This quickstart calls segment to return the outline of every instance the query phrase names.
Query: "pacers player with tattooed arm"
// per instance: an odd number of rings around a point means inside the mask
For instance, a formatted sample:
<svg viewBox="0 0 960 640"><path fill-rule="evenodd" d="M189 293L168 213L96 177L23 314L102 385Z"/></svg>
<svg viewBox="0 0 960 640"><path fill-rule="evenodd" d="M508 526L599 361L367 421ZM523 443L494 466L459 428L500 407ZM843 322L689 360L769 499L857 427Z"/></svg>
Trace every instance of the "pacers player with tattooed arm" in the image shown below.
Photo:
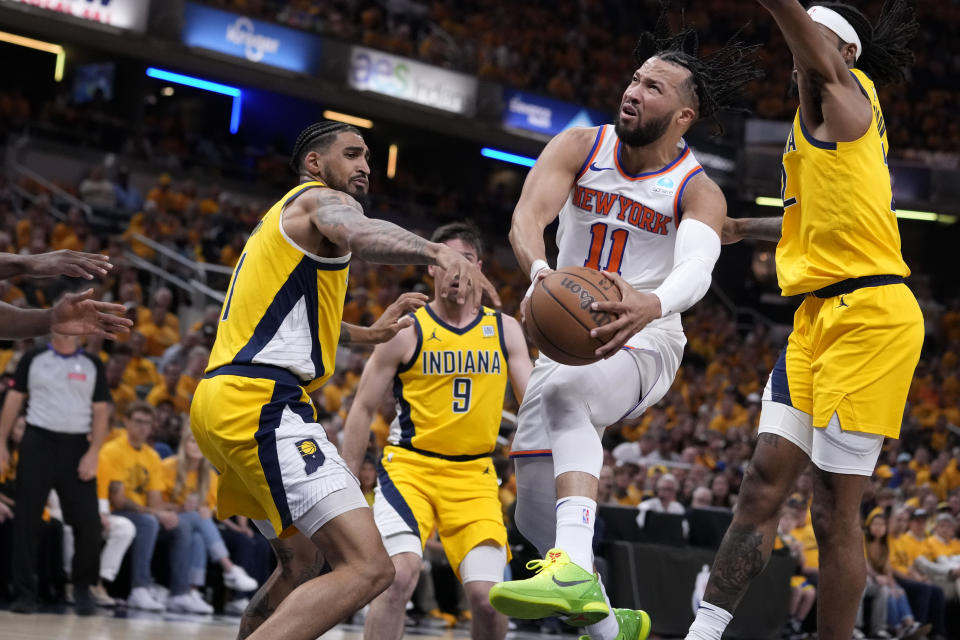
<svg viewBox="0 0 960 640"><path fill-rule="evenodd" d="M800 103L784 148L782 173L783 218L730 220L723 231L728 242L744 237L779 241L776 253L777 276L784 295L807 295L795 314L793 330L764 391L757 446L742 484L736 512L716 557L700 607L687 640L719 640L751 579L763 569L776 538L780 510L800 473L812 462L815 482L810 514L820 553L817 629L819 640L850 640L866 578L860 506L864 488L871 478L885 437L898 437L908 390L920 355L924 331L922 313L904 279L910 272L903 260L886 159L890 149L876 86L902 80L912 57L906 46L917 28L912 9L904 0L886 1L875 26L858 10L844 3L817 3L806 12L796 0L759 0L779 26L793 56Z"/></svg>
<svg viewBox="0 0 960 640"><path fill-rule="evenodd" d="M565 614L570 625L584 626L592 640L645 640L652 624L646 612L611 608L593 568L592 546L599 475L603 463L602 432L609 424L639 415L665 395L677 371L686 341L679 316L706 293L720 248L726 205L722 191L705 173L682 137L698 119L711 117L730 106L744 83L757 76L739 44L731 43L704 57L697 56L696 33L690 28L668 37L662 15L656 33L645 34L634 53L638 66L624 92L615 124L562 132L547 145L526 180L513 216L510 239L518 260L534 281L548 272L543 231L557 218L558 267L585 266L604 271L621 292L622 302L594 303L593 308L614 313L618 318L593 332L603 345L597 352L606 358L587 366L565 366L540 355L519 411L513 454L516 466L518 529L545 555L534 578L502 583L491 588L491 601L498 610L518 618L537 618Z"/></svg>
<svg viewBox="0 0 960 640"><path fill-rule="evenodd" d="M460 285L453 274L440 267L427 267L436 287L433 301L413 313L414 323L387 342L377 346L363 373L345 428L344 457L352 471L358 471L369 437L369 427L375 411L391 387L399 408L379 469L379 482L373 507L375 520L397 573L393 585L372 602L366 620L364 637L368 640L398 640L403 636L405 606L418 582L424 545L436 526L447 557L464 586L472 615L473 640L503 640L508 620L491 607L488 597L491 586L502 581L507 555L507 539L491 456L495 448L508 378L517 399L522 400L532 365L521 327L515 319L485 307L478 308L456 301ZM481 266L482 240L475 226L457 222L437 228L431 239L463 254L466 259Z"/></svg>
<svg viewBox="0 0 960 640"><path fill-rule="evenodd" d="M310 396L333 372L338 341L382 343L413 322L401 316L426 301L420 294L405 294L369 329L341 323L351 255L377 263L426 264L442 267L459 285L457 301L477 307L484 291L497 303L496 293L475 264L446 245L430 242L387 222L365 217L362 205L368 189L368 149L356 128L328 120L306 128L296 142L291 163L301 181L266 213L247 241L230 282L207 372L196 390L191 409L191 427L204 454L219 472L218 513L221 519L237 513L251 518L271 543L279 562L275 572L254 596L241 622L240 638L313 640L380 593L392 582L394 572L358 483L319 426ZM333 571L319 577L325 559Z"/></svg>

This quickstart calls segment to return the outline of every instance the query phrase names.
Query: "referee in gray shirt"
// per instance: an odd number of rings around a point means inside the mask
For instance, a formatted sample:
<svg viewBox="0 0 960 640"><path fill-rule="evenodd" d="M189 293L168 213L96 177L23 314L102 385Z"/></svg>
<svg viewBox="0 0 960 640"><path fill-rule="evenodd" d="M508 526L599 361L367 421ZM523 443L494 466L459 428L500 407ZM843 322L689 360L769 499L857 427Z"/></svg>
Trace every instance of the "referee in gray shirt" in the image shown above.
<svg viewBox="0 0 960 640"><path fill-rule="evenodd" d="M74 528L75 542L72 574L76 613L88 616L96 611L90 588L98 582L101 534L101 522L98 508L96 476L100 448L107 434L112 406L103 364L96 355L87 354L80 347L78 337L54 333L50 343L32 350L22 357L16 370L13 388L7 392L0 418L0 447L6 448L7 437L26 400L26 429L20 444L16 478L16 501L13 536L13 581L18 595L10 610L21 614L36 611L37 589L37 540L43 512L50 490L57 489L65 521Z"/></svg>

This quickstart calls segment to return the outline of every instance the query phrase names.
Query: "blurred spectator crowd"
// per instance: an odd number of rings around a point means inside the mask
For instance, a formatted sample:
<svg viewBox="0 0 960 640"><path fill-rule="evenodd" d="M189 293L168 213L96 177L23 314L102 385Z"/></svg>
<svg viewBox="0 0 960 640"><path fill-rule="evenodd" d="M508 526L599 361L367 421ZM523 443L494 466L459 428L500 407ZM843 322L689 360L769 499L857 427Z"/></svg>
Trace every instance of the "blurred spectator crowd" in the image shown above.
<svg viewBox="0 0 960 640"><path fill-rule="evenodd" d="M503 0L458 3L452 0L376 0L315 3L308 0L204 0L210 4L273 21L474 74L482 78L615 113L625 85L635 67L632 52L641 31L652 27L659 10L657 0L629 3L613 0L572 0L514 3ZM913 46L916 55L906 89L901 85L881 92L893 154L934 161L940 153L956 154L960 125L949 116L960 110L954 79L960 70L960 56L950 53L960 30L960 6L956 2L916 3L921 26ZM790 93L791 55L768 13L755 0L712 0L708 2L673 2L674 9L684 8L686 21L700 28L701 51L708 54L742 28L740 36L745 42L762 44L757 57L767 76L748 88L747 104L758 118L791 120L797 105ZM874 21L880 5L859 4Z"/></svg>

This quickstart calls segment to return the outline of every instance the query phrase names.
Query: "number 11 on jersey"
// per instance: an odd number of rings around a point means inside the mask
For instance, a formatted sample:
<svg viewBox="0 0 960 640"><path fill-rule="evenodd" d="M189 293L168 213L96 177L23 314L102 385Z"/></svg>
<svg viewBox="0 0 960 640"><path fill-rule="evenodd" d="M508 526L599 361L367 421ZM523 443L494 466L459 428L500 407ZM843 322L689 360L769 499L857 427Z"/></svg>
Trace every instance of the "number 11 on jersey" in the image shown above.
<svg viewBox="0 0 960 640"><path fill-rule="evenodd" d="M601 268L601 258L606 242L608 225L598 221L590 227L591 239L589 253L584 263L585 267L597 270L604 270L610 272L615 272L619 274L628 237L628 231L624 229L616 229L610 234L611 246L607 261L606 266Z"/></svg>

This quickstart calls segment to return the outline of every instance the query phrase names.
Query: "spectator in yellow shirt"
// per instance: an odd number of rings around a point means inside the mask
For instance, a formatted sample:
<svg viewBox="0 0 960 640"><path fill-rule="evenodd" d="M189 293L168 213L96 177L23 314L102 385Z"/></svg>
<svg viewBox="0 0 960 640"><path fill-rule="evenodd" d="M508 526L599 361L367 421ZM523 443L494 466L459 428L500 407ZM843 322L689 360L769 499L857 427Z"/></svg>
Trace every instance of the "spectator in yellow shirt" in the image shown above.
<svg viewBox="0 0 960 640"><path fill-rule="evenodd" d="M170 311L173 303L173 293L168 287L160 287L153 294L149 307L141 307L137 310L138 315L137 319L138 325L147 322L154 314L156 317L156 324L168 326L179 333L180 325L178 317Z"/></svg>
<svg viewBox="0 0 960 640"><path fill-rule="evenodd" d="M130 349L130 360L123 375L123 382L136 389L140 387L153 387L162 381L153 362L144 356L145 338L139 331L133 331L128 342Z"/></svg>
<svg viewBox="0 0 960 640"><path fill-rule="evenodd" d="M789 534L802 546L804 559L803 570L806 575L819 575L819 549L809 512L809 508L801 496L794 494L787 502L787 509L792 517L794 527Z"/></svg>
<svg viewBox="0 0 960 640"><path fill-rule="evenodd" d="M942 588L947 599L955 601L960 600L960 557L960 540L956 538L957 521L953 516L947 513L941 513L936 518L933 534L926 539L922 552L925 559L931 561L929 565L924 562L925 571L931 578L933 582Z"/></svg>
<svg viewBox="0 0 960 640"><path fill-rule="evenodd" d="M165 365L161 382L153 387L147 396L146 401L151 405L156 407L163 402L170 402L178 413L189 413L191 400L190 396L182 392L180 387L181 373L181 367L178 361L171 361Z"/></svg>
<svg viewBox="0 0 960 640"><path fill-rule="evenodd" d="M192 531L193 543L191 547L190 570L190 584L194 586L193 597L202 601L201 591L206 583L206 571L208 560L219 564L223 571L224 585L238 593L254 591L258 586L257 581L250 577L243 568L231 561L226 545L213 519L213 512L216 506L217 477L211 465L203 456L187 421L182 429L178 453L162 461L164 477L164 499L175 506L181 520L187 522ZM209 612L213 613L213 607L207 605Z"/></svg>
<svg viewBox="0 0 960 640"><path fill-rule="evenodd" d="M191 349L187 355L186 365L177 387L177 393L189 398L192 398L209 361L210 351L206 347L200 346L196 346Z"/></svg>
<svg viewBox="0 0 960 640"><path fill-rule="evenodd" d="M195 602L189 591L189 575L192 539L190 524L179 517L173 505L163 500L164 474L159 455L146 443L154 422L154 409L147 404L138 402L129 407L125 420L126 437L116 438L103 446L100 453L98 479L101 497L109 500L111 512L131 520L136 528L136 535L131 550L131 593L127 603L129 607L147 610L192 613L207 613L206 609ZM151 593L149 587L153 582L150 572L151 562L158 537L170 539L170 596L164 606Z"/></svg>
<svg viewBox="0 0 960 640"><path fill-rule="evenodd" d="M105 377L114 407L114 415L119 416L125 415L128 407L137 400L136 392L131 386L123 382L124 374L131 358L129 346L121 344L115 346L105 366Z"/></svg>
<svg viewBox="0 0 960 640"><path fill-rule="evenodd" d="M168 348L180 341L179 325L171 326L168 320L168 316L173 316L167 312L164 306L155 303L151 305L148 318L139 320L137 325L138 331L144 335L146 339L145 353L149 356L160 358ZM173 317L176 324L176 316Z"/></svg>

